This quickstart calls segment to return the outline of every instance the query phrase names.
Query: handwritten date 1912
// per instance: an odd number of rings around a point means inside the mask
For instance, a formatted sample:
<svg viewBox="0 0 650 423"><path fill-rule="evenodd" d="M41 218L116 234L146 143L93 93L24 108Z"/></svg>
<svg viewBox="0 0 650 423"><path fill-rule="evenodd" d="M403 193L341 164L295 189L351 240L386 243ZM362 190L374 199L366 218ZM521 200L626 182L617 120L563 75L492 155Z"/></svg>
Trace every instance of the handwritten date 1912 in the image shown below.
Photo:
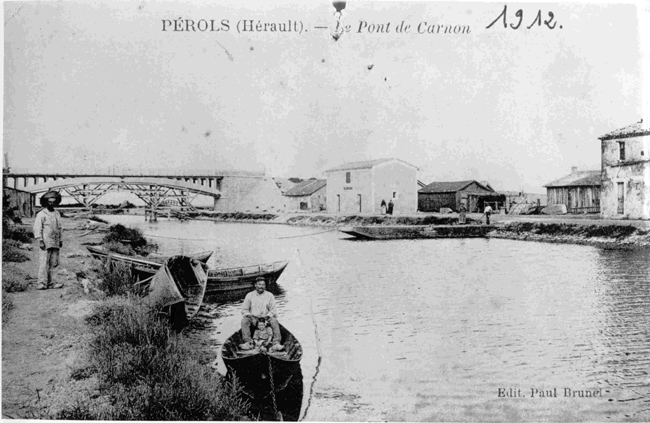
<svg viewBox="0 0 650 423"><path fill-rule="evenodd" d="M556 28L558 22L554 22L555 16L551 10L547 14L549 19L542 19L542 11L539 9L534 19L530 25L525 28L530 29L535 25L540 26L543 24L547 26L551 30ZM501 13L495 20L486 27L487 30L500 20L502 20L504 28L508 28L508 24L507 5L504 5L503 11ZM524 14L523 9L518 9L514 16L518 21L514 24L510 22L509 26L514 30L519 29L524 18ZM559 29L562 29L562 25L559 25Z"/></svg>

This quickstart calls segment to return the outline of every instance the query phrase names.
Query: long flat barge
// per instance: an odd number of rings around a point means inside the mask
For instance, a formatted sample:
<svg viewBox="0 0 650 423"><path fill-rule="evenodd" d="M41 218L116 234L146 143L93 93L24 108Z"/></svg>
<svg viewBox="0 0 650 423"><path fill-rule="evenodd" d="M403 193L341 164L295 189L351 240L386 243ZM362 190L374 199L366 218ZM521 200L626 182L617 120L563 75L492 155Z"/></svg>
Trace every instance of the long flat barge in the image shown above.
<svg viewBox="0 0 650 423"><path fill-rule="evenodd" d="M379 225L375 226L351 226L339 228L339 231L360 239L373 240L408 239L456 238L474 238L487 237L487 234L495 229L495 225L422 225L400 226L388 226Z"/></svg>

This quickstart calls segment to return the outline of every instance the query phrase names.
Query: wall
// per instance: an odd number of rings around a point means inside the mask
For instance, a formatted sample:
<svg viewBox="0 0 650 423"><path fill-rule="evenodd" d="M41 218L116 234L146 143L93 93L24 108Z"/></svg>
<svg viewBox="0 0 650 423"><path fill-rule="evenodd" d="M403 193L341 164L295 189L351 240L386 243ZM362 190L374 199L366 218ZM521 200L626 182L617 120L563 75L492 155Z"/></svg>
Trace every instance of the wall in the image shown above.
<svg viewBox="0 0 650 423"><path fill-rule="evenodd" d="M21 217L31 217L34 215L35 207L35 200L36 196L27 192L22 191L11 188L5 187L2 194L8 197L9 207L13 208L17 208L16 213Z"/></svg>
<svg viewBox="0 0 650 423"><path fill-rule="evenodd" d="M596 207L599 205L600 197L600 187L596 186L589 186L577 187L547 187L547 197L549 205L558 204L564 204L569 208L592 207Z"/></svg>
<svg viewBox="0 0 650 423"><path fill-rule="evenodd" d="M326 188L326 201L328 213L355 214L359 213L358 195L361 195L361 213L372 213L372 169L360 169L348 171L352 174L350 183L346 183L346 171L340 171L328 172ZM340 212L338 205L338 196L340 196Z"/></svg>
<svg viewBox="0 0 650 423"><path fill-rule="evenodd" d="M605 140L601 141L601 147L602 169L603 173L601 191L601 213L603 217L612 218L650 219L650 136L644 136L619 139ZM618 212L618 183L623 183L624 190L623 213ZM625 141L625 161L619 161L619 141Z"/></svg>
<svg viewBox="0 0 650 423"><path fill-rule="evenodd" d="M416 212L418 207L417 180L417 168L398 161L392 161L379 164L373 168L374 178L374 182L373 199L371 207L372 213L377 214L381 213L381 201L385 200L387 204L392 198L394 205L393 214L411 214ZM396 196L393 196L394 191Z"/></svg>
<svg viewBox="0 0 650 423"><path fill-rule="evenodd" d="M455 209L457 200L455 191L450 193L419 193L418 198L418 210L424 212L439 212L440 208L445 207Z"/></svg>
<svg viewBox="0 0 650 423"><path fill-rule="evenodd" d="M263 177L251 177L225 176L221 183L221 191L222 195L216 202L214 210L219 211L238 211L242 212L283 211L285 208L285 200L276 184L271 178Z"/></svg>

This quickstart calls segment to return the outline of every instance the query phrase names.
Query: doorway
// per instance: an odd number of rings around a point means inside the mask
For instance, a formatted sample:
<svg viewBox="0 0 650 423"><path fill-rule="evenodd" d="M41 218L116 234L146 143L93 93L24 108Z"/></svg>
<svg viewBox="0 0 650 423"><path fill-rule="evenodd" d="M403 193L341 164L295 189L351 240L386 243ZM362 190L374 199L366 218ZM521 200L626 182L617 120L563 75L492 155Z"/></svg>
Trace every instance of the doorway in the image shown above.
<svg viewBox="0 0 650 423"><path fill-rule="evenodd" d="M617 213L620 214L624 214L624 182L618 182L617 185L618 202L618 206Z"/></svg>

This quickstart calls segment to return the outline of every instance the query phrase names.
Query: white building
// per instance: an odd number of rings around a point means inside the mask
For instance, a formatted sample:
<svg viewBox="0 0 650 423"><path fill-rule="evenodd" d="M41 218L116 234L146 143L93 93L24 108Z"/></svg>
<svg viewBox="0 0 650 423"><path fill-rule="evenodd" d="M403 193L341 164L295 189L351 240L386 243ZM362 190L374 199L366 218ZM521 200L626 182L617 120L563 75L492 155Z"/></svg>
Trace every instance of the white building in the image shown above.
<svg viewBox="0 0 650 423"><path fill-rule="evenodd" d="M367 161L347 163L325 171L327 178L327 213L358 214L380 214L382 199L387 203L392 200L394 205L393 214L415 213L417 209L417 176L418 168L399 159L387 158Z"/></svg>

